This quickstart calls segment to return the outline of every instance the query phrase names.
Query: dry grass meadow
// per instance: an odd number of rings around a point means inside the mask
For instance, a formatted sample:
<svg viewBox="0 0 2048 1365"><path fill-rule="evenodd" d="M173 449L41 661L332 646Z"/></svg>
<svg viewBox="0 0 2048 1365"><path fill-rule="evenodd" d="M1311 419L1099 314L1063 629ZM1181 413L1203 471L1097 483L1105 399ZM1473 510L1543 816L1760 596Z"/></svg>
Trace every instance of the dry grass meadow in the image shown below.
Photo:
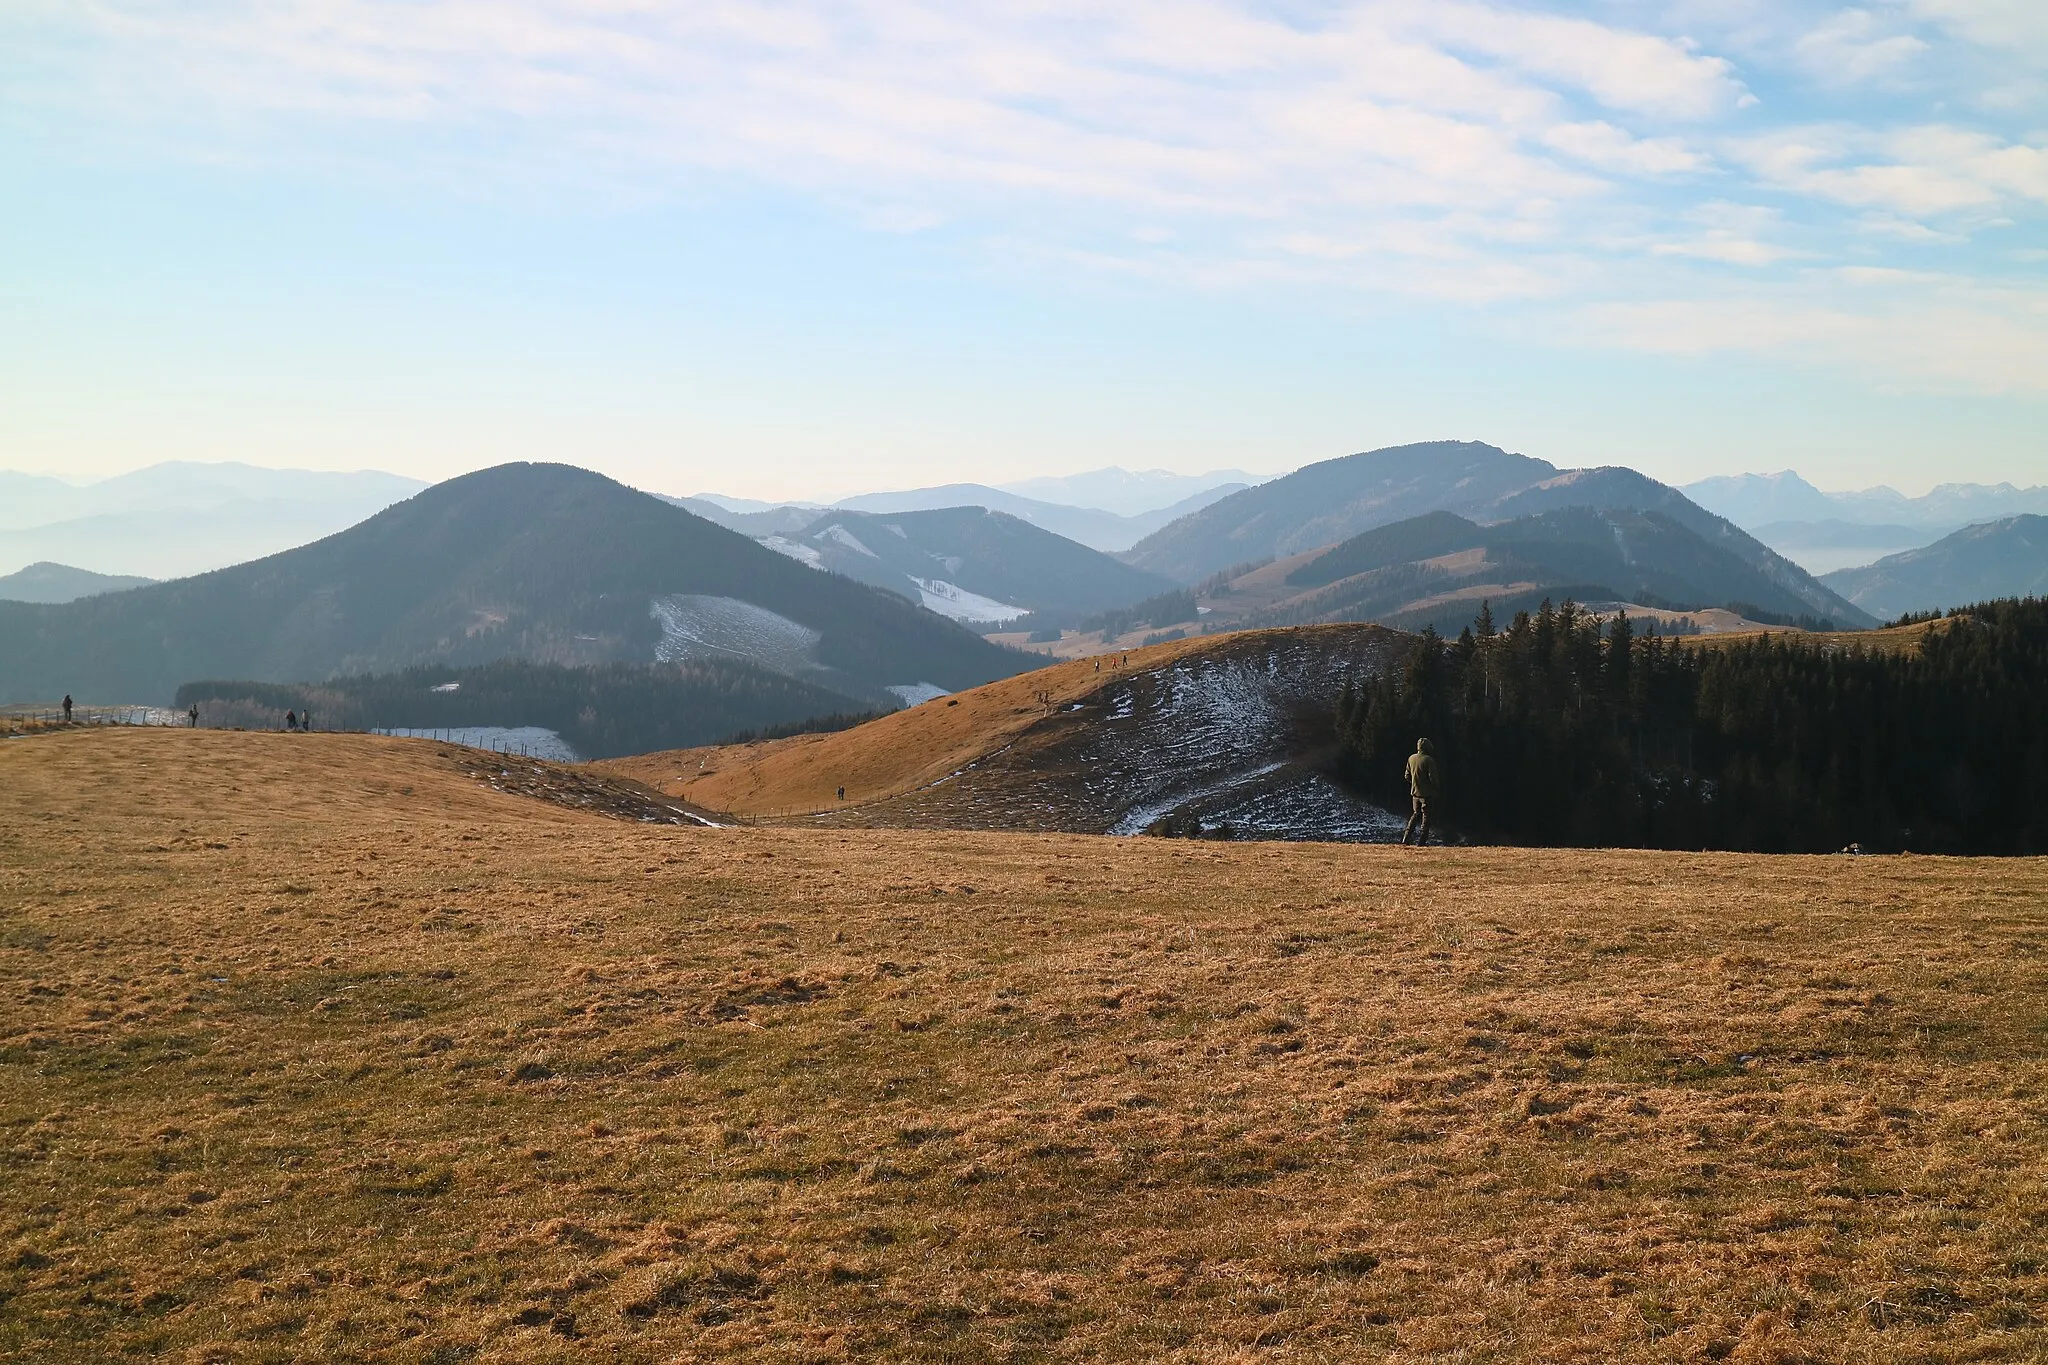
<svg viewBox="0 0 2048 1365"><path fill-rule="evenodd" d="M2039 862L1701 857L635 825L490 790L443 745L363 737L108 730L0 742L0 1357L33 1361L974 1360L1394 1361L2022 1361L2048 1356L2048 867Z"/></svg>

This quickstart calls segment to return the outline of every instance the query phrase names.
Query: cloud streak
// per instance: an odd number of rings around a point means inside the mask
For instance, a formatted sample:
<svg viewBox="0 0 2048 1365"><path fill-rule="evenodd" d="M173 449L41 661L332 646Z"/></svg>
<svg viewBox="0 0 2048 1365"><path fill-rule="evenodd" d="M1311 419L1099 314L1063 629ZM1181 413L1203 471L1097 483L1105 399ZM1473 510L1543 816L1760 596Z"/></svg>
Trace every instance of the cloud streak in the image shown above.
<svg viewBox="0 0 2048 1365"><path fill-rule="evenodd" d="M323 157L404 164L424 145L463 171L572 178L701 193L748 181L816 197L879 231L957 230L1038 258L1193 288L1329 288L1438 298L1461 306L1543 299L1611 320L1628 345L1681 347L1700 335L1755 350L1823 352L1844 364L2012 388L2020 379L1959 341L1969 365L1937 361L1918 343L1889 348L1824 342L1835 316L1911 328L1915 305L1949 320L1981 314L1988 334L2025 339L2044 322L1997 283L1898 286L1883 315L1814 294L1853 287L1816 267L1892 265L1885 253L1953 249L2048 208L2048 146L2016 129L1963 122L1787 117L1776 105L1807 111L1830 88L1920 71L1951 42L2004 52L2009 75L2048 67L2048 33L2032 0L1913 0L1906 10L1823 12L1782 40L1782 66L1811 72L1811 91L1762 93L1740 64L1645 8L1636 29L1525 4L1359 0L1296 19L1232 0L935 4L908 0L700 0L192 0L176 7L136 0L30 1L0 24L5 118L57 135L82 126L171 143L183 154L317 164ZM1692 302L1722 269L1747 270L1753 299L1709 307Z"/></svg>

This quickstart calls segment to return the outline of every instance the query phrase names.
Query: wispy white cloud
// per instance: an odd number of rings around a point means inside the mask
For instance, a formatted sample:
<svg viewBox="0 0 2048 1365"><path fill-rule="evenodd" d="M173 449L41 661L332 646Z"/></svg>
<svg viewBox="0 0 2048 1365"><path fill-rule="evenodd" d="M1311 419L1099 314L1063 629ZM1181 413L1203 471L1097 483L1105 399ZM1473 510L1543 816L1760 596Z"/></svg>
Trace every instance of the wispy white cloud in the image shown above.
<svg viewBox="0 0 2048 1365"><path fill-rule="evenodd" d="M1834 126L1786 129L1740 143L1732 153L1769 185L1856 208L1885 209L1911 216L1997 210L2021 203L2048 205L2048 145L2011 142L1984 132L1947 125L1911 126L1880 134L1854 127Z"/></svg>
<svg viewBox="0 0 2048 1365"><path fill-rule="evenodd" d="M1936 23L1963 38L2040 67L2048 67L2048 9L2035 0L1908 0L1908 7L1915 16Z"/></svg>
<svg viewBox="0 0 2048 1365"><path fill-rule="evenodd" d="M1543 143L1568 157L1607 171L1637 175L1671 175L1709 170L1712 159L1675 137L1637 137L1605 121L1554 124L1541 135Z"/></svg>
<svg viewBox="0 0 2048 1365"><path fill-rule="evenodd" d="M1828 82L1855 83L1896 75L1929 50L1929 44L1912 33L1897 31L1867 9L1850 8L1836 12L1796 41L1795 53L1815 75Z"/></svg>
<svg viewBox="0 0 2048 1365"><path fill-rule="evenodd" d="M1341 0L1289 14L1251 0L1039 0L1024 6L980 0L234 0L19 0L0 20L0 54L24 79L0 82L0 117L158 138L181 154L317 167L323 159L442 158L461 172L531 163L535 174L705 193L738 179L812 196L875 232L961 231L1008 255L1195 288L1347 288L1478 304L1544 299L1614 323L1607 336L1667 349L1678 335L1962 379L1982 355L1957 319L1982 313L1986 336L2048 331L2038 307L2001 305L2010 287L1893 279L1882 312L1819 297L1871 287L1823 268L1917 244L1957 246L2002 217L2037 223L2048 200L2048 141L1963 115L1825 118L1827 92L1937 71L1941 42L1964 43L2015 90L2048 66L2048 5L2036 0L1912 0L1844 9L1735 4L1630 7L1634 27L1507 0ZM1741 28L1741 43L1808 82L1796 93L1760 84L1711 40ZM1859 327L1911 326L1915 305L1948 322L1910 344L1834 341ZM1728 279L1731 265L1753 277L1742 298L1696 301L1702 278ZM2009 364L1986 361L1997 385L2020 383ZM1925 354L1936 335L1957 340L1948 360Z"/></svg>
<svg viewBox="0 0 2048 1365"><path fill-rule="evenodd" d="M1717 201L1700 207L1688 215L1697 228L1693 232L1654 244L1651 249L1653 255L1687 257L1739 266L1764 267L1811 254L1773 240L1782 230L1782 215L1775 209Z"/></svg>

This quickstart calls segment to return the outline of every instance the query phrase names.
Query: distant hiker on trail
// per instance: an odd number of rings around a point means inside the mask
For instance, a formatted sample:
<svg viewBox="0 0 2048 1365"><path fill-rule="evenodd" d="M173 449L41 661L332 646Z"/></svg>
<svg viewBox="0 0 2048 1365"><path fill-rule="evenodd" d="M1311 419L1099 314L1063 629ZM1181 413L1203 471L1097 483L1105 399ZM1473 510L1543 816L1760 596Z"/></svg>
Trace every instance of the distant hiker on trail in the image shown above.
<svg viewBox="0 0 2048 1365"><path fill-rule="evenodd" d="M73 705L73 698L67 693L63 698L61 705L63 713L64 722L69 725L72 721Z"/></svg>
<svg viewBox="0 0 2048 1365"><path fill-rule="evenodd" d="M190 708L187 714L190 728L196 728L199 720L199 710L195 702Z"/></svg>
<svg viewBox="0 0 2048 1365"><path fill-rule="evenodd" d="M312 730L311 714L309 710L302 713L300 719L300 728L302 732L310 733Z"/></svg>
<svg viewBox="0 0 2048 1365"><path fill-rule="evenodd" d="M292 710L288 710L285 719L286 729L289 731L296 731L298 727L298 722L296 712Z"/></svg>
<svg viewBox="0 0 2048 1365"><path fill-rule="evenodd" d="M1406 771L1411 793L1411 814L1401 842L1407 846L1412 835L1417 846L1425 845L1427 841L1430 804L1439 792L1439 775L1430 739L1422 738L1417 741L1416 751L1407 760Z"/></svg>

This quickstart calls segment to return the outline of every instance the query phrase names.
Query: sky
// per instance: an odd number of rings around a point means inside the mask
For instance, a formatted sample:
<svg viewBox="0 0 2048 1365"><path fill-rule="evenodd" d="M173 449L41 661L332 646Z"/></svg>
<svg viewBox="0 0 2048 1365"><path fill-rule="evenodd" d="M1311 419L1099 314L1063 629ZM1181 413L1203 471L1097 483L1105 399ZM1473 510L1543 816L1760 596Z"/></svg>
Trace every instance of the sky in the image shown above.
<svg viewBox="0 0 2048 1365"><path fill-rule="evenodd" d="M919 0L0 0L0 467L91 479L174 458L444 476L512 459L565 459L659 491L813 498L955 480L1000 481L1109 466L1271 471L1408 440L1474 438L1571 466L1623 462L1667 481L1793 467L1824 487L2048 480L2048 5L2039 0L1582 0L1578 3Z"/></svg>

